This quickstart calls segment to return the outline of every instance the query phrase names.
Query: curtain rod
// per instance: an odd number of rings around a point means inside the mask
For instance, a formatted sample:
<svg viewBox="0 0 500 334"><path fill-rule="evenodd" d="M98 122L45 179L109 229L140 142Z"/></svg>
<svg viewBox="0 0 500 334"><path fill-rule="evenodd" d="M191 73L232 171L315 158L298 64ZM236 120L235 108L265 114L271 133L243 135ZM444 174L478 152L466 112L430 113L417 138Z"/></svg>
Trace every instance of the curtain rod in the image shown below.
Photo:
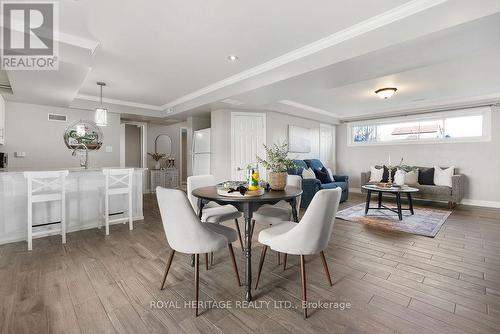
<svg viewBox="0 0 500 334"><path fill-rule="evenodd" d="M418 115L431 114L436 112L440 112L453 111L467 109L472 109L484 107L494 107L492 106L500 107L500 102L494 103L487 103L466 105L453 107L445 107L433 109L424 109L401 113L394 113L387 115L382 115L363 117L364 116L349 118L351 119L341 120L341 123L345 123L357 121L363 121L383 119L394 117L404 117Z"/></svg>

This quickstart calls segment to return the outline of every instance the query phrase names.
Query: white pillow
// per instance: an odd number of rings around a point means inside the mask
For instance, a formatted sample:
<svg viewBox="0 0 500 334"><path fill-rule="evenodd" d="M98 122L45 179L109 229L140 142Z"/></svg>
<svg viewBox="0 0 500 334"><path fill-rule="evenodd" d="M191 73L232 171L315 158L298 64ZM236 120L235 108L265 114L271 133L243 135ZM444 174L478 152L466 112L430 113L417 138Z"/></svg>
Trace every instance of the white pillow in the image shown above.
<svg viewBox="0 0 500 334"><path fill-rule="evenodd" d="M418 169L415 169L405 173L405 184L410 185L414 185L418 183Z"/></svg>
<svg viewBox="0 0 500 334"><path fill-rule="evenodd" d="M369 182L380 182L382 181L384 169L382 168L380 168L378 169L373 166L371 166L370 169L370 178Z"/></svg>
<svg viewBox="0 0 500 334"><path fill-rule="evenodd" d="M304 167L302 174L302 178L305 179L315 179L316 177L314 172L311 168L305 169Z"/></svg>
<svg viewBox="0 0 500 334"><path fill-rule="evenodd" d="M446 169L442 169L438 166L434 166L434 183L435 185L452 187L452 177L454 174L454 166L450 167Z"/></svg>
<svg viewBox="0 0 500 334"><path fill-rule="evenodd" d="M327 168L327 170L332 181L333 182L335 182L335 180L333 176L332 170L329 168Z"/></svg>

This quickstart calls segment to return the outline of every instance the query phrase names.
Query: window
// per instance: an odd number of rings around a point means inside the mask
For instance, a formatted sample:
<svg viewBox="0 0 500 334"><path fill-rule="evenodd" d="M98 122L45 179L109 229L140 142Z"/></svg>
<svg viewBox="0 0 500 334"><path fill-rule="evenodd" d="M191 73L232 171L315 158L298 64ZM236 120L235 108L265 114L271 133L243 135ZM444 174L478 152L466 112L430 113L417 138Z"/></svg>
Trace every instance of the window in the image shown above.
<svg viewBox="0 0 500 334"><path fill-rule="evenodd" d="M373 121L348 123L348 142L352 145L367 145L380 144L411 143L457 142L476 141L490 141L490 132L491 110L489 107L484 107L448 112L439 112L431 114L390 118Z"/></svg>

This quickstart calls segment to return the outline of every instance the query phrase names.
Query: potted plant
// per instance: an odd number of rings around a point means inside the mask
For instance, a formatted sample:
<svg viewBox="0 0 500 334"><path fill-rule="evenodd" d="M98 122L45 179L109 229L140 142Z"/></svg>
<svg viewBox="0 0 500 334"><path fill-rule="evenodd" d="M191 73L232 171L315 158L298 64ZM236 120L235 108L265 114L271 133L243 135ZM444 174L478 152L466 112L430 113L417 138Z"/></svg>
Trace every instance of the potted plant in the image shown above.
<svg viewBox="0 0 500 334"><path fill-rule="evenodd" d="M288 157L288 144L284 142L285 143L279 144L275 144L271 147L264 145L265 151L266 151L267 159L263 159L258 156L257 157L258 162L264 166L268 172L268 181L271 189L276 190L282 190L285 188L287 179L287 170L291 168L295 167L295 163L290 159Z"/></svg>
<svg viewBox="0 0 500 334"><path fill-rule="evenodd" d="M149 157L150 155L156 163L155 164L155 169L158 170L161 168L160 160L166 157L166 154L160 153L154 152L156 153L148 153Z"/></svg>

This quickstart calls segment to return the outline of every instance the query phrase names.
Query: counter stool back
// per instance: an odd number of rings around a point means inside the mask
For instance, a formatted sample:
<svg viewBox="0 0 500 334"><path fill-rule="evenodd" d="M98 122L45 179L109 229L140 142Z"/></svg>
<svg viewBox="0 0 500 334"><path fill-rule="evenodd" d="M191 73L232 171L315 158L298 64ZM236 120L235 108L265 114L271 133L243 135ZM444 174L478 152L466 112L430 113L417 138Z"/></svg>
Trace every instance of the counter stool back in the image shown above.
<svg viewBox="0 0 500 334"><path fill-rule="evenodd" d="M104 209L105 231L106 235L109 235L109 223L122 222L124 223L129 222L129 229L133 230L133 221L132 198L132 190L133 168L126 169L103 169L103 173L105 176L104 199ZM110 196L117 195L123 195L127 195L128 203L127 216L118 218L110 219L109 202ZM101 220L99 220L99 229L101 226Z"/></svg>
<svg viewBox="0 0 500 334"><path fill-rule="evenodd" d="M60 171L26 172L22 173L27 180L27 225L28 233L27 238L28 246L28 250L32 250L32 241L33 237L50 235L54 233L60 233L62 237L62 243L66 244L66 225L65 208L66 178L68 174L68 170L62 170ZM61 220L58 222L47 222L33 226L33 203L54 202L61 201ZM47 225L59 224L59 228L50 229L46 229L42 231L33 232L33 227L49 226Z"/></svg>

